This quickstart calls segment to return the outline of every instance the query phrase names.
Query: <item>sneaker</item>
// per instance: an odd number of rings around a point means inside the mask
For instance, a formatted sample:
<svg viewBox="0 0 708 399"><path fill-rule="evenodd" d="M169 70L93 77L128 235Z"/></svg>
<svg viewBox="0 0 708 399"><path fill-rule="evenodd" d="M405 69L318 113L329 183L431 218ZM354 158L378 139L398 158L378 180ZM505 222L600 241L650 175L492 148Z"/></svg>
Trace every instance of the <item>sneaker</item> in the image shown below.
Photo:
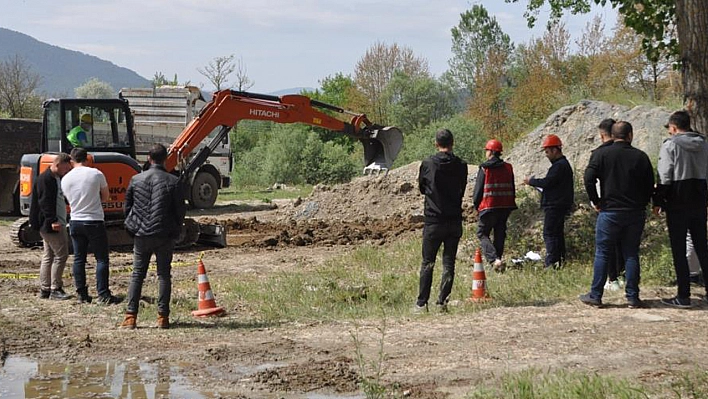
<svg viewBox="0 0 708 399"><path fill-rule="evenodd" d="M631 309L646 308L645 304L642 300L637 297L638 298L627 298L628 307Z"/></svg>
<svg viewBox="0 0 708 399"><path fill-rule="evenodd" d="M505 268L505 266L502 260L500 259L496 259L496 260L492 262L492 268L495 272L502 273L504 272Z"/></svg>
<svg viewBox="0 0 708 399"><path fill-rule="evenodd" d="M97 304L102 305L109 305L118 304L120 301L120 299L110 294L106 296L102 296L97 299Z"/></svg>
<svg viewBox="0 0 708 399"><path fill-rule="evenodd" d="M579 296L579 300L584 303L591 306L600 307L602 306L602 302L601 299L596 299L591 297L590 294L583 294Z"/></svg>
<svg viewBox="0 0 708 399"><path fill-rule="evenodd" d="M93 299L90 295L86 294L78 293L78 298L77 302L81 304L85 304L84 303L88 304L92 303L92 299Z"/></svg>
<svg viewBox="0 0 708 399"><path fill-rule="evenodd" d="M52 293L48 290L40 290L39 295L38 293L38 298L43 299L47 299L50 297L50 293Z"/></svg>
<svg viewBox="0 0 708 399"><path fill-rule="evenodd" d="M610 291L619 291L621 288L621 286L618 280L610 281L608 280L605 285L604 288L605 290Z"/></svg>
<svg viewBox="0 0 708 399"><path fill-rule="evenodd" d="M157 328L162 329L168 329L170 328L170 324L168 316L166 316L158 315L157 322Z"/></svg>
<svg viewBox="0 0 708 399"><path fill-rule="evenodd" d="M119 328L124 329L135 329L136 327L136 315L130 314L131 313L126 313L123 321L119 326Z"/></svg>
<svg viewBox="0 0 708 399"><path fill-rule="evenodd" d="M70 295L66 294L64 290L61 288L57 288L59 289L52 290L50 294L49 298L53 300L66 300L70 298Z"/></svg>
<svg viewBox="0 0 708 399"><path fill-rule="evenodd" d="M425 305L421 305L415 304L411 311L412 311L413 314L419 314L426 313L428 312L428 308L427 304Z"/></svg>
<svg viewBox="0 0 708 399"><path fill-rule="evenodd" d="M669 306L677 308L687 309L692 307L691 304L690 298L684 298L675 297L671 298L663 298L661 299L661 303L662 303Z"/></svg>

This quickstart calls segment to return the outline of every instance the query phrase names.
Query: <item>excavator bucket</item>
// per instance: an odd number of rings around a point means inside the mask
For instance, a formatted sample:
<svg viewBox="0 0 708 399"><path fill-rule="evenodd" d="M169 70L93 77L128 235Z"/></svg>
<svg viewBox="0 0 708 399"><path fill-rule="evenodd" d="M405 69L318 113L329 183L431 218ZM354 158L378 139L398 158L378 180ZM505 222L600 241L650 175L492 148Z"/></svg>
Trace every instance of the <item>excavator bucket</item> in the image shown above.
<svg viewBox="0 0 708 399"><path fill-rule="evenodd" d="M365 160L364 174L377 174L382 172L387 172L393 164L401 149L403 142L403 135L399 128L391 126L371 129L371 135L366 138L360 139L364 147L364 162Z"/></svg>

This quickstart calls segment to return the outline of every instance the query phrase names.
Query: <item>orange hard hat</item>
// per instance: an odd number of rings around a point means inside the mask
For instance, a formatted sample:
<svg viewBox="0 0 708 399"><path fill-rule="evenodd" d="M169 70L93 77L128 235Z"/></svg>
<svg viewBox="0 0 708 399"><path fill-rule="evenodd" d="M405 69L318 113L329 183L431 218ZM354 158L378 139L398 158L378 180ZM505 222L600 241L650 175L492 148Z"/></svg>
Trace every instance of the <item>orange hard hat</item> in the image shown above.
<svg viewBox="0 0 708 399"><path fill-rule="evenodd" d="M490 150L494 152L501 152L503 151L503 147L501 142L495 139L491 139L489 140L488 140L485 146L485 150Z"/></svg>
<svg viewBox="0 0 708 399"><path fill-rule="evenodd" d="M544 148L555 147L562 147L562 142L560 138L556 135L552 134L549 134L549 135L545 137L542 143L542 147Z"/></svg>

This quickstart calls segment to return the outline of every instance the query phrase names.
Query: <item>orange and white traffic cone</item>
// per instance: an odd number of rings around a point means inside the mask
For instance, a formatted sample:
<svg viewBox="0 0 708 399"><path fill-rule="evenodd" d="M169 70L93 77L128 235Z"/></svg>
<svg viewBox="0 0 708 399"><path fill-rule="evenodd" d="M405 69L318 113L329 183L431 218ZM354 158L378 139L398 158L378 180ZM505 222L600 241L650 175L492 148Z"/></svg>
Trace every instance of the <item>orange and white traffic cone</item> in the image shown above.
<svg viewBox="0 0 708 399"><path fill-rule="evenodd" d="M219 316L225 314L225 310L221 307L216 306L215 298L212 292L203 261L202 262L203 253L201 253L199 258L198 269L198 310L192 311L192 315L196 317Z"/></svg>
<svg viewBox="0 0 708 399"><path fill-rule="evenodd" d="M486 276L483 263L480 249L477 249L475 253L473 274L472 293L469 299L474 302L486 301L491 299L487 291L486 286Z"/></svg>

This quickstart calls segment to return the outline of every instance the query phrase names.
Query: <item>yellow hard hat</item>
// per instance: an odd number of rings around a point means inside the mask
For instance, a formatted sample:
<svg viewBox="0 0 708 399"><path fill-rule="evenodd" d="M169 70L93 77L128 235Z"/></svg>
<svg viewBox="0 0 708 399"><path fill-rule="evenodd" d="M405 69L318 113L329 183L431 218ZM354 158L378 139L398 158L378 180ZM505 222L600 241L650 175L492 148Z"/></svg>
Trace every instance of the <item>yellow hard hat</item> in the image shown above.
<svg viewBox="0 0 708 399"><path fill-rule="evenodd" d="M88 124L92 123L92 118L90 114L83 114L80 118L81 123L88 123Z"/></svg>

